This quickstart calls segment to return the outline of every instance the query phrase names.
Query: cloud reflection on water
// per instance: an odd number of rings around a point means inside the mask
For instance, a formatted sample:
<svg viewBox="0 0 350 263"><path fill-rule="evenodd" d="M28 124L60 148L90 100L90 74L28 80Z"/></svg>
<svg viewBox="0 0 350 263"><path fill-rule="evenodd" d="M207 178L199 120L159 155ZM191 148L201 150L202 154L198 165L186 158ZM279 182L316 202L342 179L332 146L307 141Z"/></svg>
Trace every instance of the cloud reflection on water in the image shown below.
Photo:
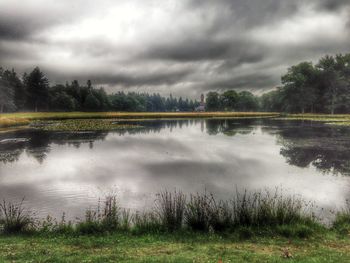
<svg viewBox="0 0 350 263"><path fill-rule="evenodd" d="M308 124L253 121L223 120L178 121L152 121L143 123L146 128L138 131L86 133L82 134L50 133L35 131L20 131L16 133L1 135L0 140L10 137L29 138L29 142L0 145L0 198L21 198L25 196L30 206L43 214L48 213L58 216L64 211L73 216L80 216L84 208L96 204L97 198L107 189L117 188L123 206L131 208L140 209L153 204L154 194L161 189L180 189L186 193L192 193L206 190L212 192L219 198L226 198L233 194L236 187L252 189L283 187L286 191L301 195L305 198L314 200L321 206L334 208L334 204L341 206L349 191L349 176L334 176L330 171L346 173L347 161L350 156L350 149L340 146L350 142L348 131L324 126L316 127ZM323 163L329 160L328 165L320 166L320 158L324 158ZM295 161L300 159L307 160L303 165ZM331 161L337 158L337 162Z"/></svg>

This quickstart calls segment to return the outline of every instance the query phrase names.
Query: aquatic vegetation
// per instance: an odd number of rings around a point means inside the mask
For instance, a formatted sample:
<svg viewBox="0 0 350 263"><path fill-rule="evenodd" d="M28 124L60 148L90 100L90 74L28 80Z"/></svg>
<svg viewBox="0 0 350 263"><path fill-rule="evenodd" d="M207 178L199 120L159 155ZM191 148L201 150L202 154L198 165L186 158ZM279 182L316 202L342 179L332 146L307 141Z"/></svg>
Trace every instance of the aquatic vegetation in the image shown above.
<svg viewBox="0 0 350 263"><path fill-rule="evenodd" d="M327 125L349 126L350 126L350 115L348 114L337 114L333 115L327 114L288 114L288 115L281 117L276 118L276 119L281 120L287 120L306 121L310 121L321 122Z"/></svg>
<svg viewBox="0 0 350 263"><path fill-rule="evenodd" d="M0 127L9 127L26 125L31 124L37 125L38 122L49 121L51 122L55 120L58 121L69 120L72 122L64 123L64 122L60 125L56 125L56 130L61 130L66 131L73 128L73 131L90 129L97 130L115 129L117 125L112 123L108 124L106 123L102 124L97 122L98 119L132 120L155 119L169 119L210 118L266 118L279 116L279 113L253 112L36 112L22 112L20 113L6 113L0 115ZM89 120L91 123L94 119L96 122L89 124L77 121L80 120ZM53 126L47 126L47 130L54 129ZM123 128L121 125L117 128ZM84 129L78 128L83 127Z"/></svg>
<svg viewBox="0 0 350 263"><path fill-rule="evenodd" d="M279 116L279 113L259 112L37 112L39 113L31 112L25 113L12 113L2 114L0 115L5 117L20 118L25 118L29 120L51 120L74 119L94 119L101 118L99 119L118 118L126 119L133 118L137 118L141 119L146 118L199 118L222 117L250 117Z"/></svg>
<svg viewBox="0 0 350 263"><path fill-rule="evenodd" d="M89 131L101 131L118 130L123 129L140 128L142 127L138 125L126 124L120 124L112 120L98 119L78 119L74 120L69 120L51 121L45 122L41 121L37 121L30 126L32 127L47 131L66 131L70 132Z"/></svg>

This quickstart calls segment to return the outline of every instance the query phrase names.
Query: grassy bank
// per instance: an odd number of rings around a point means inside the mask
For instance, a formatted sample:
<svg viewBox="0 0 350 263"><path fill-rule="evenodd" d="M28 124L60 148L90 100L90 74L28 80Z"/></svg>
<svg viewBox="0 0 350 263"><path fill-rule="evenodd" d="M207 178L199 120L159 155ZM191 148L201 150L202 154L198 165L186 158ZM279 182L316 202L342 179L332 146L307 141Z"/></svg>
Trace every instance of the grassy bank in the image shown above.
<svg viewBox="0 0 350 263"><path fill-rule="evenodd" d="M273 117L279 114L275 113L247 112L205 112L201 113L193 112L170 112L158 113L142 112L136 113L132 112L53 112L37 113L30 112L26 113L18 113L0 114L0 127L10 127L28 124L33 121L38 120L57 120L80 119L162 119L185 118L243 118L266 117Z"/></svg>
<svg viewBox="0 0 350 263"><path fill-rule="evenodd" d="M282 113L250 112L160 112L162 113L156 112L41 112L37 113L31 112L26 112L22 113L16 113L0 114L0 128L9 127L22 126L27 125L36 121L69 120L108 119L134 120L151 119L172 119L207 118L275 118L281 120L296 120L317 121L332 125L350 126L350 114L339 114L335 115L323 114L288 114L281 117Z"/></svg>
<svg viewBox="0 0 350 263"><path fill-rule="evenodd" d="M204 193L187 196L179 192L162 192L157 195L154 207L147 212L133 213L120 207L115 196L107 196L94 208L87 209L84 218L75 223L67 222L64 217L58 221L49 217L38 223L22 205L4 201L0 205L0 221L2 232L0 236L0 262L175 262L282 262L287 259L293 262L350 262L350 206L336 215L336 219L330 227L320 224L303 201L292 196L284 196L277 189L275 193L268 192L238 193L228 201L216 200L212 195Z"/></svg>
<svg viewBox="0 0 350 263"><path fill-rule="evenodd" d="M106 235L80 236L61 235L33 236L16 236L0 237L0 262L177 262L181 263L190 262L211 262L215 263L222 262L332 262L350 262L350 239L346 237L340 237L331 232L324 232L311 238L287 238L273 235L264 237L257 235L247 238L234 234L223 235L199 233L184 233L152 234L135 235L124 233Z"/></svg>

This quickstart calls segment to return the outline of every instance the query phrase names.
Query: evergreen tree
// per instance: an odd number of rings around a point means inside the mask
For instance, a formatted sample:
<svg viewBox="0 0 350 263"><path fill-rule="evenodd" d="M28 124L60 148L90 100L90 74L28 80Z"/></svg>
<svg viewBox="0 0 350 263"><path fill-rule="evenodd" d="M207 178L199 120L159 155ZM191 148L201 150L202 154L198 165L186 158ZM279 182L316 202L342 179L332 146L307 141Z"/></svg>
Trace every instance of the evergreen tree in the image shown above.
<svg viewBox="0 0 350 263"><path fill-rule="evenodd" d="M90 110L92 111L99 110L101 106L100 101L91 93L89 94L88 94L85 100L84 107L85 110Z"/></svg>
<svg viewBox="0 0 350 263"><path fill-rule="evenodd" d="M0 113L3 113L5 110L10 111L15 110L14 96L14 92L13 88L10 84L10 83L4 75L5 74L6 75L2 68L0 68Z"/></svg>
<svg viewBox="0 0 350 263"><path fill-rule="evenodd" d="M29 75L25 76L24 82L26 90L27 96L27 102L26 102L29 108L34 110L36 113L40 108L40 110L47 109L49 96L49 82L45 75L40 71L39 67L36 67Z"/></svg>

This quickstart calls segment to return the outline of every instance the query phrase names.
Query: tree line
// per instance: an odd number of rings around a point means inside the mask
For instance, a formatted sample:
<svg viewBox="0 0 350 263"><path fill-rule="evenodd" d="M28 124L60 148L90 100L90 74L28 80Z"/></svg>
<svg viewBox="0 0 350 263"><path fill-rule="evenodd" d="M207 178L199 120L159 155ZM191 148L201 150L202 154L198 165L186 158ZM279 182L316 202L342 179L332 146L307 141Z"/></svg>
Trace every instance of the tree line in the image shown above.
<svg viewBox="0 0 350 263"><path fill-rule="evenodd" d="M350 113L350 54L333 56L325 55L315 65L310 62L302 62L289 68L281 78L281 86L260 96L255 95L248 91L237 92L233 90L227 90L221 93L214 91L206 93L206 111L258 111L300 113ZM167 97L156 94L129 92L119 92L112 94L107 94L103 88L94 88L88 79L86 85L81 85L76 79L69 84L49 86L49 81L42 71L37 67L31 72L20 77L14 70L4 70L0 68L0 112L7 112L28 110L33 111L126 111L137 112L194 111L201 104L197 101L184 98L175 98L171 95Z"/></svg>
<svg viewBox="0 0 350 263"><path fill-rule="evenodd" d="M260 96L254 96L252 93L245 91L237 93L233 90L229 90L222 93L214 92L208 92L206 100L207 106L207 110L214 111L257 111L299 113L350 113L350 54L341 54L334 56L323 56L315 65L310 62L302 62L289 68L286 74L281 77L281 86Z"/></svg>
<svg viewBox="0 0 350 263"><path fill-rule="evenodd" d="M289 68L286 74L281 77L282 86L261 96L261 108L267 111L303 113L350 113L350 54L340 55L332 56L327 55L321 58L315 65L310 62L302 62Z"/></svg>
<svg viewBox="0 0 350 263"><path fill-rule="evenodd" d="M118 92L113 94L107 94L103 88L94 88L90 80L87 81L86 85L82 85L76 80L64 85L59 84L52 86L49 85L49 80L37 66L28 74L24 74L21 79L14 70L4 70L0 68L0 112L29 111L109 111L153 112L174 111L193 111L199 106L199 102L194 100L184 99L182 97L176 98L171 95L168 97L164 97L159 94L153 94L130 92L126 93L122 92Z"/></svg>

